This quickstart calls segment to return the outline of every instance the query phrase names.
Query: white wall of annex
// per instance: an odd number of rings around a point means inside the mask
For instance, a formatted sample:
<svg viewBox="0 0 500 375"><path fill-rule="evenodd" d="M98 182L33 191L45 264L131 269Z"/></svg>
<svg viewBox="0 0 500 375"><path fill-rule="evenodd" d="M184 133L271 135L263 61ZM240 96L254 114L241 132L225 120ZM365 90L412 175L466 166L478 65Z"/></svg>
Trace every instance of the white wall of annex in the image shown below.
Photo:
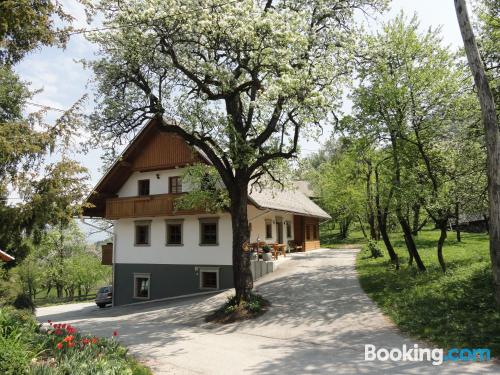
<svg viewBox="0 0 500 375"><path fill-rule="evenodd" d="M121 219L115 221L114 229L116 236L116 263L143 264L179 264L202 265L232 265L232 225L228 212L215 215L192 215L161 218ZM219 242L217 246L199 246L199 217L219 217ZM183 218L183 246L166 246L166 225L165 218L170 220ZM151 242L149 246L134 246L135 220L151 220Z"/></svg>
<svg viewBox="0 0 500 375"><path fill-rule="evenodd" d="M177 168L173 169L145 172L134 172L127 180L120 189L118 193L118 197L129 197L138 196L138 180L149 179L150 181L150 195L169 193L169 177L181 176L185 173L185 168ZM188 191L189 187L187 183L183 183L183 191Z"/></svg>
<svg viewBox="0 0 500 375"><path fill-rule="evenodd" d="M293 214L276 211L270 211L260 210L250 204L248 207L248 218L251 225L250 242L257 242L257 237L261 241L269 243L274 243L278 241L277 236L276 219L281 217L283 228L283 242L286 243L290 240L293 240L294 233L293 228ZM266 233L265 226L266 220L272 220L272 238L266 238ZM292 229L291 237L287 238L286 226L285 222L290 220Z"/></svg>

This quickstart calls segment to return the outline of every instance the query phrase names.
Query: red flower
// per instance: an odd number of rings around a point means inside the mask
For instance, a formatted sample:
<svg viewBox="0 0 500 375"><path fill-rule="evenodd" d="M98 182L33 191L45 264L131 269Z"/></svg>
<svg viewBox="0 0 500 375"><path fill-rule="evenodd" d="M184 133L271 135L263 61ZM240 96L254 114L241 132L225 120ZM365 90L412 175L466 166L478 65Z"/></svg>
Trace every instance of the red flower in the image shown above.
<svg viewBox="0 0 500 375"><path fill-rule="evenodd" d="M64 324L61 324L61 328L66 328L67 324L66 323L62 323Z"/></svg>
<svg viewBox="0 0 500 375"><path fill-rule="evenodd" d="M82 343L85 345L89 345L91 341L91 340L87 338L83 338L85 339L82 339Z"/></svg>
<svg viewBox="0 0 500 375"><path fill-rule="evenodd" d="M68 348L69 347L71 348L75 346L75 343L73 342L69 342L68 344Z"/></svg>
<svg viewBox="0 0 500 375"><path fill-rule="evenodd" d="M61 329L57 328L54 332L56 335L60 335L62 333Z"/></svg>
<svg viewBox="0 0 500 375"><path fill-rule="evenodd" d="M113 334L114 337L118 336L118 332L116 331L114 331Z"/></svg>
<svg viewBox="0 0 500 375"><path fill-rule="evenodd" d="M95 337L92 338L92 343L95 344L98 342L98 339Z"/></svg>
<svg viewBox="0 0 500 375"><path fill-rule="evenodd" d="M52 322L49 318L48 322L51 326L52 324Z"/></svg>
<svg viewBox="0 0 500 375"><path fill-rule="evenodd" d="M62 342L59 342L56 346L58 350L60 350L64 347L63 346Z"/></svg>
<svg viewBox="0 0 500 375"><path fill-rule="evenodd" d="M72 334L76 333L76 328L72 327L73 326L68 325L66 329L66 331L68 334Z"/></svg>
<svg viewBox="0 0 500 375"><path fill-rule="evenodd" d="M74 336L70 335L69 335L65 337L63 341L66 342L71 342L74 338Z"/></svg>

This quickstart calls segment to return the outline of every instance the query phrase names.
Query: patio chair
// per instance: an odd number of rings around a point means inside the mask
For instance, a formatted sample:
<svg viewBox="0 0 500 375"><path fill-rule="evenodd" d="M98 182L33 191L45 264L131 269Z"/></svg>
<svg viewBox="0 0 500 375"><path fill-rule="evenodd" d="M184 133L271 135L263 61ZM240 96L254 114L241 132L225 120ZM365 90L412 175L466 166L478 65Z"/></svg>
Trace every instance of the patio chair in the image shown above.
<svg viewBox="0 0 500 375"><path fill-rule="evenodd" d="M295 240L292 240L288 241L290 252L300 252L304 251L302 245L298 245L296 241Z"/></svg>

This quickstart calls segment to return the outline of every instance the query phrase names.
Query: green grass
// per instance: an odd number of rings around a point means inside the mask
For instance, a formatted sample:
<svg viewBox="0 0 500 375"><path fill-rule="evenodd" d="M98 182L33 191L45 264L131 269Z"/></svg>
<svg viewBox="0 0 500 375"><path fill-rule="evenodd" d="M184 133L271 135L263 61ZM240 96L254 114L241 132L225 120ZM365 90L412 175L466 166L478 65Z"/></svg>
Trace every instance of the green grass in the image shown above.
<svg viewBox="0 0 500 375"><path fill-rule="evenodd" d="M320 228L320 235L321 243L322 247L335 248L342 248L359 247L367 242L363 235L362 230L355 229L349 232L348 237L344 239L340 238L338 230L330 230L327 228Z"/></svg>
<svg viewBox="0 0 500 375"><path fill-rule="evenodd" d="M357 268L362 287L378 305L398 326L402 331L422 340L430 341L443 348L459 347L475 347L490 348L494 356L500 357L500 313L495 309L488 245L488 238L486 234L462 233L462 243L455 242L454 233L449 233L449 238L445 243L444 256L448 269L445 275L440 269L436 254L436 246L439 233L429 229L421 232L416 239L420 254L427 268L427 273L418 273L415 267L407 267L408 258L402 234L392 234L393 243L400 258L402 268L396 272L389 264L388 257L384 244L380 243L384 257L375 259L370 258L366 249L359 253L357 259Z"/></svg>

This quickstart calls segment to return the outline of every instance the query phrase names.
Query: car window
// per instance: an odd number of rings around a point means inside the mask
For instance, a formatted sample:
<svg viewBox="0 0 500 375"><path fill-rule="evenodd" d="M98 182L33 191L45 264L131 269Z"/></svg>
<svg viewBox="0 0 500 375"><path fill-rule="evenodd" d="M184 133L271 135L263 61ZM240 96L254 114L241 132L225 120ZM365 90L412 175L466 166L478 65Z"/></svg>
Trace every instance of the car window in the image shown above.
<svg viewBox="0 0 500 375"><path fill-rule="evenodd" d="M108 288L107 287L103 287L99 289L98 293L106 293L108 292Z"/></svg>

